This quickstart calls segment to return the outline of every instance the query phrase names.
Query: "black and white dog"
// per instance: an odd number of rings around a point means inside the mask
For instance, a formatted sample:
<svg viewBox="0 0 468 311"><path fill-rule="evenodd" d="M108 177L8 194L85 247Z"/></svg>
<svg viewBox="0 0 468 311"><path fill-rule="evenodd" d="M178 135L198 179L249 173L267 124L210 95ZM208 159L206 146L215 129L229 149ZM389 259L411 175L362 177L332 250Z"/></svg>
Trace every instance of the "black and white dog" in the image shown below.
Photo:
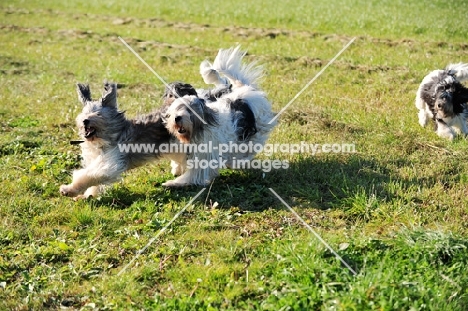
<svg viewBox="0 0 468 311"><path fill-rule="evenodd" d="M262 68L254 62L247 64L241 63L245 53L238 47L224 50L220 50L213 64L205 61L200 64L200 72L206 84L215 84L214 89L206 90L196 90L196 94L184 83L175 83L166 91L165 102L167 106L164 119L167 130L183 144L189 144L193 146L193 151L179 161L173 160L171 164L173 174L182 176L162 184L166 186L203 185L209 184L217 174L220 167L215 164L225 163L226 167L234 167L235 160L250 161L258 151L254 150L253 146L263 146L277 122L273 120L275 115L272 111L271 104L265 93L259 90L258 81L262 76ZM210 163L210 166L200 167L188 165L188 161L199 163ZM228 150L221 150L221 145L233 147ZM243 147L249 145L251 149L239 148L239 144ZM200 147L211 146L209 150Z"/></svg>
<svg viewBox="0 0 468 311"><path fill-rule="evenodd" d="M462 63L448 65L444 70L434 70L425 77L421 83L417 91L415 104L419 111L418 115L420 126L427 126L428 119L434 119L436 133L441 137L453 140L459 134L465 135L468 134L467 120L468 114L468 109L467 105L468 99L468 89L460 83L468 79L468 64Z"/></svg>

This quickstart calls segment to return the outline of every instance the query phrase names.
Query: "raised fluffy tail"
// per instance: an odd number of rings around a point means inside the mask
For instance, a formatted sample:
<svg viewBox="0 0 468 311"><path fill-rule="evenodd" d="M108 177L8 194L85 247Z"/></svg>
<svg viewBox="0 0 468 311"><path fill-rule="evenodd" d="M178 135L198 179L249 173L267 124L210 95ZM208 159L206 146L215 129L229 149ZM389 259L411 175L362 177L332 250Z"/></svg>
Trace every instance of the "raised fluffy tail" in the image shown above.
<svg viewBox="0 0 468 311"><path fill-rule="evenodd" d="M213 64L206 60L201 63L200 68L200 73L207 84L223 85L232 84L236 86L241 85L248 85L257 88L259 80L263 75L262 67L255 62L252 62L248 64L242 64L242 60L246 53L246 52L240 50L240 46L227 49L220 49Z"/></svg>
<svg viewBox="0 0 468 311"><path fill-rule="evenodd" d="M446 67L445 70L450 72L457 80L458 82L462 82L468 80L468 64L464 63L459 63L457 64L451 64Z"/></svg>

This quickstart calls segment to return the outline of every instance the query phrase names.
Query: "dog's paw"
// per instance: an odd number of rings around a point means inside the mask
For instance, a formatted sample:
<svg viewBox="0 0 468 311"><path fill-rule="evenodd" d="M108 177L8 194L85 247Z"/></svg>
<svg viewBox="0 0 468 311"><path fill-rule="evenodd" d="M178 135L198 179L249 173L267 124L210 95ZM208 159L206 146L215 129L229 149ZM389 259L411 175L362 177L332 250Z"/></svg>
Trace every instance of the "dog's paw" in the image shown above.
<svg viewBox="0 0 468 311"><path fill-rule="evenodd" d="M61 185L59 189L60 194L64 196L72 197L76 197L78 195L78 191L75 189L70 185Z"/></svg>
<svg viewBox="0 0 468 311"><path fill-rule="evenodd" d="M179 182L175 180L172 180L162 183L162 186L167 187L174 187L172 188L179 187L183 187L188 186L191 184Z"/></svg>
<svg viewBox="0 0 468 311"><path fill-rule="evenodd" d="M73 198L74 201L87 200L91 200L95 198L91 195L87 195L83 194L82 195L78 195L74 197Z"/></svg>
<svg viewBox="0 0 468 311"><path fill-rule="evenodd" d="M455 139L457 136L457 134L452 132L448 133L442 133L440 136L447 139L451 141L455 140Z"/></svg>
<svg viewBox="0 0 468 311"><path fill-rule="evenodd" d="M87 199L90 198L97 198L99 196L100 192L100 186L91 186L84 192L83 197Z"/></svg>
<svg viewBox="0 0 468 311"><path fill-rule="evenodd" d="M183 168L180 166L173 166L171 170L172 175L175 176L179 176L183 174Z"/></svg>

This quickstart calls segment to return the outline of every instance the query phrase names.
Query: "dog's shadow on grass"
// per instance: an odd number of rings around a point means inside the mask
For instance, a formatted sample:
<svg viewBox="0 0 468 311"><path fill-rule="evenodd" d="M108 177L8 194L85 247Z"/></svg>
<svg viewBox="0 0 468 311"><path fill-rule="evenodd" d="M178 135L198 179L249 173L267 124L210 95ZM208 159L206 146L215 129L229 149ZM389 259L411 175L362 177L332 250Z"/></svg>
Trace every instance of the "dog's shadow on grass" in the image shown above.
<svg viewBox="0 0 468 311"><path fill-rule="evenodd" d="M92 199L94 205L98 207L101 206L111 207L113 209L125 209L129 208L134 204L140 202L149 201L158 207L163 208L167 204L174 202L187 202L198 193L202 189L199 187L192 186L180 188L168 188L161 185L161 182L152 182L152 189L149 191L136 191L122 184L117 185L112 188L107 190L98 200Z"/></svg>
<svg viewBox="0 0 468 311"><path fill-rule="evenodd" d="M344 157L334 156L312 157L306 157L289 162L289 168L273 169L266 173L259 169L237 170L223 170L211 185L206 186L206 190L198 197L197 202L211 206L215 204L222 209L238 209L242 211L260 211L270 209L283 209L283 205L270 189L274 190L285 201L293 207L310 207L320 209L340 208L345 209L360 205L370 205L392 199L395 195L388 191L388 183L395 178L390 169L380 163L354 155ZM120 187L111 191L103 197L98 205L111 205L115 208L123 209L140 200L151 200L162 206L170 202L189 202L203 187L192 186L179 188L165 188L159 181L154 183L154 188L148 193L136 193L125 187Z"/></svg>
<svg viewBox="0 0 468 311"><path fill-rule="evenodd" d="M254 170L226 170L212 183L207 200L206 193L202 195L209 205L217 201L219 208L236 208L246 211L259 211L274 208L283 208L283 204L275 197L270 188L292 206L311 207L321 209L338 208L342 206L352 204L352 200L365 200L365 196L385 200L390 199L391 195L386 189L386 185L390 180L391 173L389 169L382 167L378 163L355 156L341 157L309 157L290 162L288 168L277 169L264 172L260 169Z"/></svg>

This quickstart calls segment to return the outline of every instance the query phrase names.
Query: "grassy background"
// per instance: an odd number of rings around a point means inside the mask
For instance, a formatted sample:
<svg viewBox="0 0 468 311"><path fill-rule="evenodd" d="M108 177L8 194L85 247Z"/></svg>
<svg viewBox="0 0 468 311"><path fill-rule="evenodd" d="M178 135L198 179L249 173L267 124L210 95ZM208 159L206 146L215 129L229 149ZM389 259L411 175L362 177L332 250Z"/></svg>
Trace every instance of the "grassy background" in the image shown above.
<svg viewBox="0 0 468 311"><path fill-rule="evenodd" d="M0 179L0 309L134 309L395 310L464 310L468 309L467 203L468 168L467 143L463 138L450 143L437 137L430 128L420 128L413 102L418 83L428 72L452 62L468 61L466 35L467 1L279 1L207 3L203 1L66 1L12 1L0 4ZM250 52L246 59L262 62L267 73L262 85L278 112L353 36L358 39L285 111L271 137L270 143L355 143L356 154L291 155L283 153L258 158L288 160L291 168L263 174L260 170L223 171L210 188L154 243L119 277L119 272L152 237L201 189L194 187L172 190L159 185L171 177L168 163L164 161L129 172L99 200L75 202L58 194L58 185L70 182L70 172L79 165L79 149L67 143L77 137L74 120L80 109L74 87L75 82L89 82L96 96L104 80L116 81L124 86L119 92L120 107L131 116L159 107L164 87L117 39L121 35L166 81L183 80L203 88L197 65L204 59L213 59L218 49L240 44ZM274 188L359 274L354 276L283 207L267 188Z"/></svg>

